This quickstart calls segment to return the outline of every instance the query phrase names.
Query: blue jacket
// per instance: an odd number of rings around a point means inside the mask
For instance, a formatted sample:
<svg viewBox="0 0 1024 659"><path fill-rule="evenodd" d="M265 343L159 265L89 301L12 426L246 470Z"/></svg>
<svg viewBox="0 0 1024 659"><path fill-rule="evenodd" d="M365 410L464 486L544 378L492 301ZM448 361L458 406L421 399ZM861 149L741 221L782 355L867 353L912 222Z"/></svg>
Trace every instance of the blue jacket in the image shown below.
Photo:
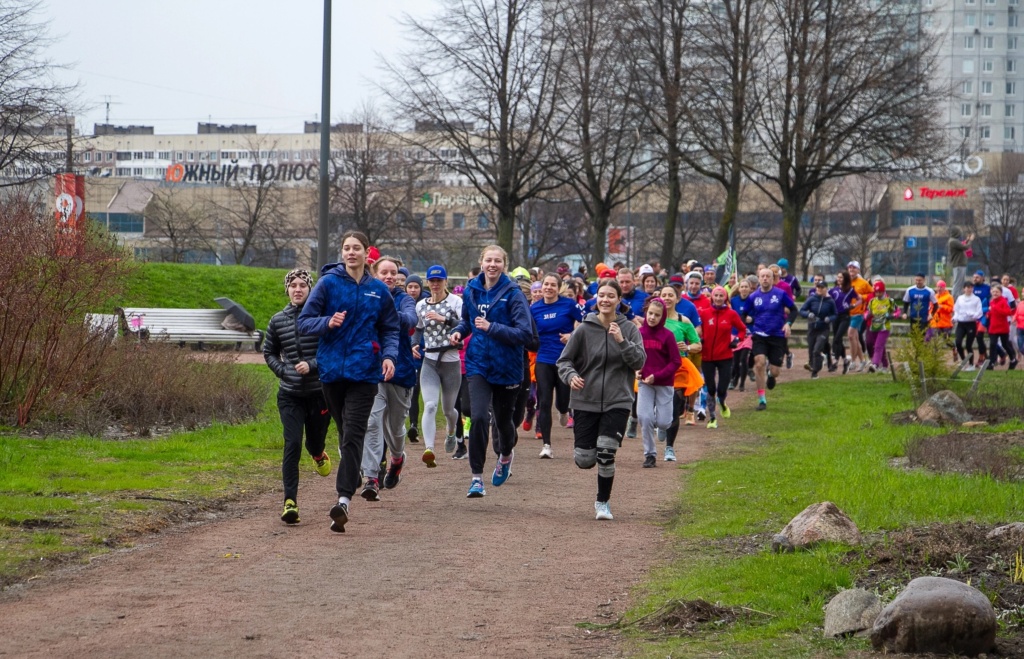
<svg viewBox="0 0 1024 659"><path fill-rule="evenodd" d="M387 286L366 272L358 283L353 279L342 264L328 264L321 270L320 277L310 294L298 319L298 327L301 334L320 336L317 357L320 380L326 383L349 381L377 384L382 380L382 360L388 358L397 366L399 362L399 319L393 299ZM341 326L331 329L327 325L335 312L347 311L347 315Z"/></svg>
<svg viewBox="0 0 1024 659"><path fill-rule="evenodd" d="M477 331L467 348L465 356L466 376L481 375L488 383L502 385L514 385L522 382L524 370L524 346L533 339L533 323L526 298L516 283L503 273L492 289L485 289L483 272L477 277L470 280L463 293L463 316L459 325L453 330L465 338L475 331L475 319L481 316L492 323L488 331Z"/></svg>
<svg viewBox="0 0 1024 659"><path fill-rule="evenodd" d="M398 386L409 388L414 387L417 381L418 366L412 354L411 332L415 329L418 320L414 299L401 289L397 287L391 291L399 318L398 359L395 363L395 374L390 382Z"/></svg>
<svg viewBox="0 0 1024 659"><path fill-rule="evenodd" d="M801 316L809 319L809 328L818 331L823 331L828 329L837 316L837 312L835 302L829 294L819 295L814 291L807 298L799 312ZM810 314L814 314L814 319L810 319Z"/></svg>

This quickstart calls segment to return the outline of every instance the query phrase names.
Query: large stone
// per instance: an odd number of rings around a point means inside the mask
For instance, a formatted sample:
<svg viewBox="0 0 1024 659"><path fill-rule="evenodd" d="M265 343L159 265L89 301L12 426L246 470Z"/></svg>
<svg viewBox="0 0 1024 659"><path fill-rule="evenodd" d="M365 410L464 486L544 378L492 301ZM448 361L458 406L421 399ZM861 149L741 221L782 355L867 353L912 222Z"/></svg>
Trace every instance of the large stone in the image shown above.
<svg viewBox="0 0 1024 659"><path fill-rule="evenodd" d="M995 609L985 595L975 588L954 580L937 577L922 577L913 580L881 613L876 620L871 633L872 644L876 650L884 649L889 652L961 654L972 656L993 651L997 626Z"/></svg>
<svg viewBox="0 0 1024 659"><path fill-rule="evenodd" d="M1020 540L1024 541L1024 522L1015 522L995 528L986 535L986 539L992 540L1005 537L1015 541Z"/></svg>
<svg viewBox="0 0 1024 659"><path fill-rule="evenodd" d="M972 421L972 418L961 399L953 392L949 390L943 390L934 394L918 407L916 414L921 423L937 423L960 424Z"/></svg>
<svg viewBox="0 0 1024 659"><path fill-rule="evenodd" d="M861 535L855 523L832 502L822 502L809 506L797 516L781 531L781 535L786 536L795 548L804 548L822 541L829 541L858 546L861 542Z"/></svg>
<svg viewBox="0 0 1024 659"><path fill-rule="evenodd" d="M880 599L873 593L862 589L849 589L839 593L826 605L824 627L824 635L830 638L856 634L865 630L871 630L877 617L883 609Z"/></svg>

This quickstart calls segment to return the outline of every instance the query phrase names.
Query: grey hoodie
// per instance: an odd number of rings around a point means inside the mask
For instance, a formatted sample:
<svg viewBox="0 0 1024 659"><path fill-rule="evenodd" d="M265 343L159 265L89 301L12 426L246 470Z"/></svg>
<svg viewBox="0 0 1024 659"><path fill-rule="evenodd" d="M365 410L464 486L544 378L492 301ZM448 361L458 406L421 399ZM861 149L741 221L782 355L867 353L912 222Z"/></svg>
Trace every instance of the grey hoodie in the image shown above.
<svg viewBox="0 0 1024 659"><path fill-rule="evenodd" d="M966 253L968 248L963 242L963 233L958 227L954 226L950 228L950 238L948 242L948 253L949 259L948 263L951 268L956 267L966 267L967 263L967 257Z"/></svg>
<svg viewBox="0 0 1024 659"><path fill-rule="evenodd" d="M589 314L572 333L557 362L558 375L567 385L575 375L584 379L584 389L570 391L570 405L571 409L592 412L601 412L612 409L631 409L633 398L633 385L637 371L642 368L646 360L642 337L637 327L622 314L617 314L615 321L621 330L623 341L619 344L612 338L596 314Z"/></svg>

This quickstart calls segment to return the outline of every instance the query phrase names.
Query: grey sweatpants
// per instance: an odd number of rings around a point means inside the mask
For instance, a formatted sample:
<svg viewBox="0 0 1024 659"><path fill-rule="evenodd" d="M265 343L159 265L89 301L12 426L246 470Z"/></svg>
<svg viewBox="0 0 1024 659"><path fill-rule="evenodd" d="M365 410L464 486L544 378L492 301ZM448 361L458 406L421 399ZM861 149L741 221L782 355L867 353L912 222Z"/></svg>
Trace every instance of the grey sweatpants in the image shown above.
<svg viewBox="0 0 1024 659"><path fill-rule="evenodd" d="M402 387L389 383L381 382L374 400L367 427L362 458L362 475L367 478L378 478L379 464L383 456L384 445L385 441L392 457L403 455L405 444L405 420L409 409L413 389Z"/></svg>
<svg viewBox="0 0 1024 659"><path fill-rule="evenodd" d="M638 386L637 399L637 417L642 427L642 443L645 456L657 455L655 444L655 428L667 429L672 423L673 417L673 386L655 386L640 382Z"/></svg>
<svg viewBox="0 0 1024 659"><path fill-rule="evenodd" d="M454 408L459 395L462 379L460 361L444 361L424 358L420 376L420 387L423 400L423 412L420 427L426 448L433 450L435 444L436 428L436 417L439 397L447 424L447 433L455 434L458 421L458 413Z"/></svg>

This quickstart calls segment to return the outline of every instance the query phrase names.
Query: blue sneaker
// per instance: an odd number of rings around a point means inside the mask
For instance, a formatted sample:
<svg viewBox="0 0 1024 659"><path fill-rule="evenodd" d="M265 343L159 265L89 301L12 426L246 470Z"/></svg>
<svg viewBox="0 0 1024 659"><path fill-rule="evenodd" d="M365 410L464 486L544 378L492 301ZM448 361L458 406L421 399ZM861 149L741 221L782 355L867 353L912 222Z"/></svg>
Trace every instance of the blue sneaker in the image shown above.
<svg viewBox="0 0 1024 659"><path fill-rule="evenodd" d="M503 485L510 476L512 460L514 457L514 452L508 463L502 463L499 457L492 478L492 485L496 487Z"/></svg>
<svg viewBox="0 0 1024 659"><path fill-rule="evenodd" d="M471 485L467 494L467 498L480 498L485 496L486 492L483 483L481 479L474 478L471 483Z"/></svg>

